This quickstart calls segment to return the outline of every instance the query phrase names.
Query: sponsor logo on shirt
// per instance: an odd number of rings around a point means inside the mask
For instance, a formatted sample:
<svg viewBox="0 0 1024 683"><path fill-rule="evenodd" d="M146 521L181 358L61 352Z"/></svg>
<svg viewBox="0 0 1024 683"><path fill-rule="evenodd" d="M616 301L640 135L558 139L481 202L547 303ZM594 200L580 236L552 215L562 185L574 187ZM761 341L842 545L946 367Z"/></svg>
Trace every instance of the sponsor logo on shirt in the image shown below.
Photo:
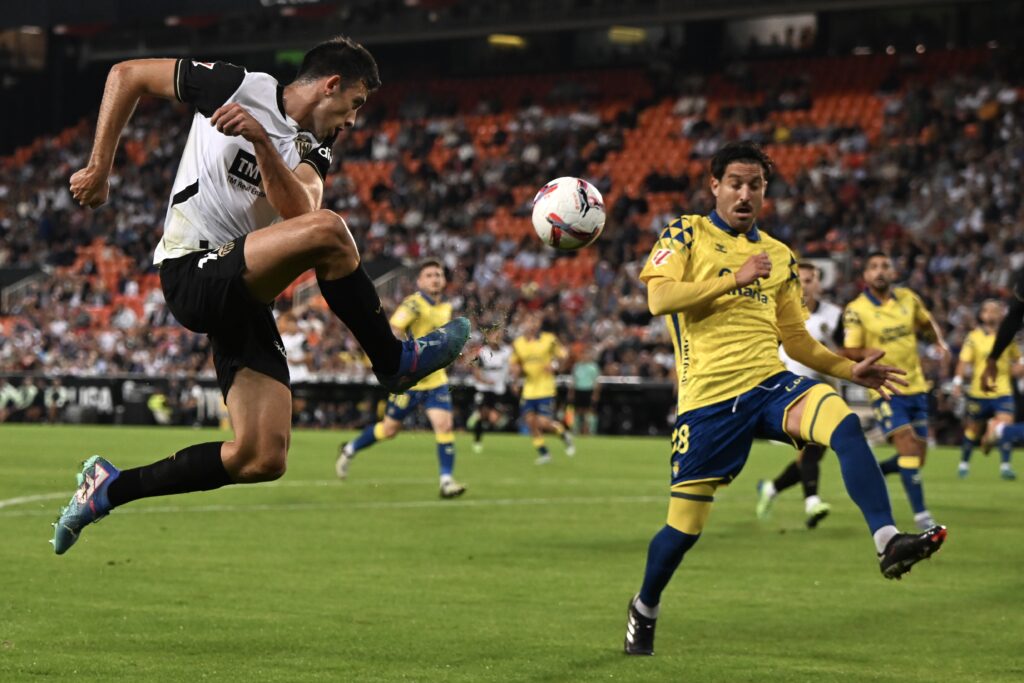
<svg viewBox="0 0 1024 683"><path fill-rule="evenodd" d="M261 189L261 176L255 156L243 150L238 150L228 170L228 179L233 186L256 196L265 196Z"/></svg>

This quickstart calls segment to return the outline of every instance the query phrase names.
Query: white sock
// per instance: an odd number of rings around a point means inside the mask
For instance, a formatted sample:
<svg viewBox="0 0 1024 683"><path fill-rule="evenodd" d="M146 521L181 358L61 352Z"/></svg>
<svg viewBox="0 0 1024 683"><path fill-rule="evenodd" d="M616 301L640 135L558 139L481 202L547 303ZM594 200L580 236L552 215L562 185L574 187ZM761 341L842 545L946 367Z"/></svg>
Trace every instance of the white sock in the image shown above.
<svg viewBox="0 0 1024 683"><path fill-rule="evenodd" d="M352 445L352 441L346 443L343 449L343 453L349 458L353 458L355 454L355 451Z"/></svg>
<svg viewBox="0 0 1024 683"><path fill-rule="evenodd" d="M634 600L634 604L638 612L649 619L657 619L660 612L660 605L652 607L646 606L640 599L638 595Z"/></svg>
<svg viewBox="0 0 1024 683"><path fill-rule="evenodd" d="M440 477L440 485L443 486L452 482L454 477L450 474L441 474Z"/></svg>
<svg viewBox="0 0 1024 683"><path fill-rule="evenodd" d="M1007 470L1011 469L1011 466L1009 462L1002 462L1000 466L1001 470Z"/></svg>
<svg viewBox="0 0 1024 683"><path fill-rule="evenodd" d="M929 520L933 517L927 509L921 512L914 515L914 519L915 523L925 520Z"/></svg>
<svg viewBox="0 0 1024 683"><path fill-rule="evenodd" d="M778 494L772 480L766 480L763 485L762 490L765 493L770 497L774 497Z"/></svg>
<svg viewBox="0 0 1024 683"><path fill-rule="evenodd" d="M877 553L881 555L892 538L899 533L897 528L893 525L888 525L880 528L874 532L873 537L876 547Z"/></svg>
<svg viewBox="0 0 1024 683"><path fill-rule="evenodd" d="M961 461L958 466L960 470L968 470L969 468L969 463L967 462Z"/></svg>
<svg viewBox="0 0 1024 683"><path fill-rule="evenodd" d="M805 512L810 513L813 507L821 503L822 502L819 496L815 495L805 497Z"/></svg>

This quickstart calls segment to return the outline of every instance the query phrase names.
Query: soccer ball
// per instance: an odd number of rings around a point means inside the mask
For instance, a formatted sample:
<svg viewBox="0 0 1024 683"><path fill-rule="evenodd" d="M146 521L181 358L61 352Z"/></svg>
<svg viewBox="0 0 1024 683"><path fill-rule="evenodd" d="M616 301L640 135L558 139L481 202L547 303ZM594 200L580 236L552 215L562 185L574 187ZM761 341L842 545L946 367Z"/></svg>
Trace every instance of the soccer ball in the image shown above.
<svg viewBox="0 0 1024 683"><path fill-rule="evenodd" d="M552 247L562 250L576 250L593 243L600 235L604 227L606 215L602 195L594 186L585 180L573 177L560 177L549 182L535 195L532 217L534 229L543 242Z"/></svg>

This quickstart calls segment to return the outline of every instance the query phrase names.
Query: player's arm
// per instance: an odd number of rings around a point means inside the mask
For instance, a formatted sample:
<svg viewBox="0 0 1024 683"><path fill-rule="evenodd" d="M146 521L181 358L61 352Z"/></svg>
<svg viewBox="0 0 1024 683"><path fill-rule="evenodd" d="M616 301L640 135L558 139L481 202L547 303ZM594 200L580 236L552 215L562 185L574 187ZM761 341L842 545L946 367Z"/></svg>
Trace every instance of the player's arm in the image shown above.
<svg viewBox="0 0 1024 683"><path fill-rule="evenodd" d="M912 294L916 308L915 321L917 329L923 338L933 342L939 347L941 354L941 359L939 371L941 376L947 376L951 354L950 348L946 342L944 333L936 320L927 309L922 301L917 295Z"/></svg>
<svg viewBox="0 0 1024 683"><path fill-rule="evenodd" d="M252 143L267 200L283 219L289 219L315 210L320 206L323 190L323 179L326 175L331 160L330 139L306 155L294 169L290 168L271 141L264 127L243 107L236 102L223 105L213 112L210 121L223 135L240 136Z"/></svg>
<svg viewBox="0 0 1024 683"><path fill-rule="evenodd" d="M418 317L419 313L418 309L413 301L407 300L400 304L392 315L389 321L393 332L397 338L402 339L407 338L408 331Z"/></svg>
<svg viewBox="0 0 1024 683"><path fill-rule="evenodd" d="M726 273L720 276L697 282L682 281L682 266L666 270L664 275L657 270L660 266L655 264L658 254L656 244L656 250L639 278L647 284L647 289L649 309L652 315L663 315L682 312L711 302L731 290L749 285L759 278L770 276L772 266L768 254L764 252L750 257L736 273ZM665 256L666 261L679 257Z"/></svg>
<svg viewBox="0 0 1024 683"><path fill-rule="evenodd" d="M106 202L109 192L108 179L122 131L142 96L147 95L175 99L175 74L177 59L142 59L122 62L114 65L108 74L99 110L93 146L87 166L71 176L70 187L73 197L83 206L95 208Z"/></svg>

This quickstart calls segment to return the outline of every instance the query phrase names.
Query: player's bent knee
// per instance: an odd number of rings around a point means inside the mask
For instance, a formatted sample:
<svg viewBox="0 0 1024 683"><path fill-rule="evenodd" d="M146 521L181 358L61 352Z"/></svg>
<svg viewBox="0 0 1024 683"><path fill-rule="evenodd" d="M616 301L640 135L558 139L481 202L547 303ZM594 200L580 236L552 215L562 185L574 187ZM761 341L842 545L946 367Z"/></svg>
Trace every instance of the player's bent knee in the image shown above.
<svg viewBox="0 0 1024 683"><path fill-rule="evenodd" d="M241 483L251 483L276 480L285 474L287 464L288 434L266 435L256 439L239 439L225 445L225 464L234 481Z"/></svg>
<svg viewBox="0 0 1024 683"><path fill-rule="evenodd" d="M701 534L708 518L714 499L713 494L717 487L716 483L698 483L694 484L683 484L672 487L668 515L666 523L669 527L686 534L696 536Z"/></svg>
<svg viewBox="0 0 1024 683"><path fill-rule="evenodd" d="M833 435L843 422L850 417L857 418L842 398L832 387L824 384L820 384L813 387L807 392L806 400L800 422L799 435L803 441L829 447Z"/></svg>

